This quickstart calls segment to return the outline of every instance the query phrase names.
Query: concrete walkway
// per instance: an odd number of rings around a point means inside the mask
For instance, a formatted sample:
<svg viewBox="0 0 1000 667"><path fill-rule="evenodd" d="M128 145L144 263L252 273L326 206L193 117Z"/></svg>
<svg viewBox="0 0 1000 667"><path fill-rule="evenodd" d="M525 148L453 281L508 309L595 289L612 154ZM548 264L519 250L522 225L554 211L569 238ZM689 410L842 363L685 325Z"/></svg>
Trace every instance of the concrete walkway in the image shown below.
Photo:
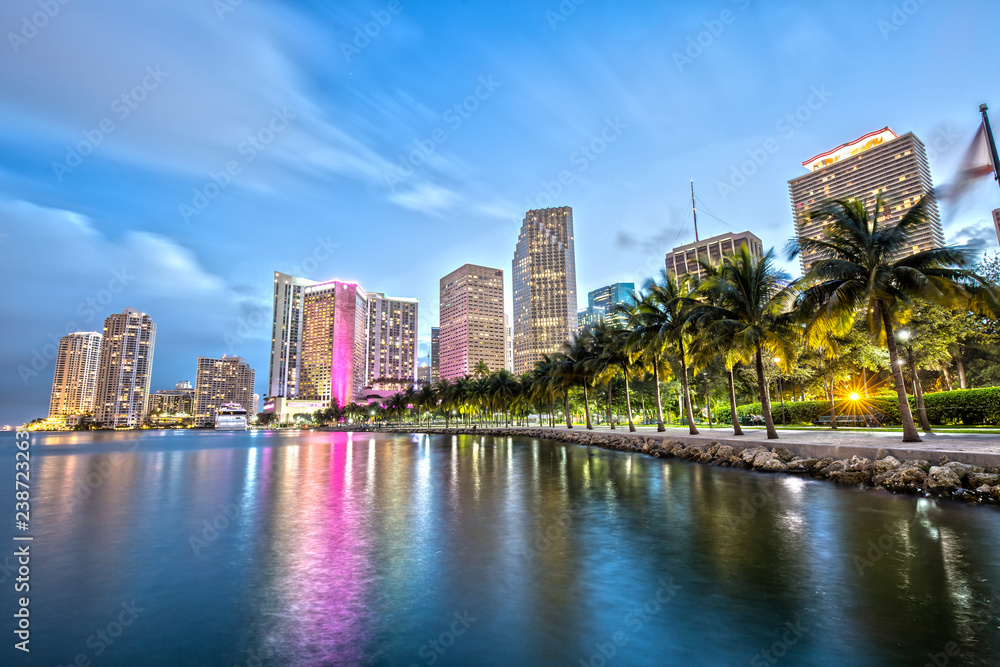
<svg viewBox="0 0 1000 667"><path fill-rule="evenodd" d="M939 457L946 456L951 460L987 467L1000 465L1000 434L921 433L922 443L902 443L902 431L778 430L779 440L767 440L765 429L744 427L745 436L734 436L731 428L715 428L699 427L700 435L690 436L687 428L668 427L665 432L658 433L655 426L640 426L634 435L677 441L687 444L703 444L708 442L755 447L761 445L771 448L781 446L799 456L820 458L830 456L839 459L849 459L852 455L874 458L879 448L900 459L924 459L935 463ZM627 424L612 431L606 426L596 426L593 432L630 436ZM585 427L574 426L573 431L587 432ZM567 431L564 425L550 430Z"/></svg>

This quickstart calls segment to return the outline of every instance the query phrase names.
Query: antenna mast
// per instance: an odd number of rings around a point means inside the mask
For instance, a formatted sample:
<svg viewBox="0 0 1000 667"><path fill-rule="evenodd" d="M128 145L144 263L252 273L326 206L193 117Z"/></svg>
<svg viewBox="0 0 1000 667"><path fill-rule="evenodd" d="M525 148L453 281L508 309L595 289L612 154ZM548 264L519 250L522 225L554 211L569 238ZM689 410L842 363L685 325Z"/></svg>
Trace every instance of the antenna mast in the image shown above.
<svg viewBox="0 0 1000 667"><path fill-rule="evenodd" d="M697 210L695 202L693 179L691 181L691 195L693 216L695 237L696 242L700 241L699 240L698 230L697 223Z"/></svg>

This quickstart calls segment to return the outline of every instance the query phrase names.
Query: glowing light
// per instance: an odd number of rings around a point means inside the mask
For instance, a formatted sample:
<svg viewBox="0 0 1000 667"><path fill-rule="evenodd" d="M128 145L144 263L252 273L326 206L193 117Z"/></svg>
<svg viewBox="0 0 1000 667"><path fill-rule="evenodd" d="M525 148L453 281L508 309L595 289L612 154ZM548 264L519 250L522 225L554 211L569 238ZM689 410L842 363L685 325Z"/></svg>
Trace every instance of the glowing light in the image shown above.
<svg viewBox="0 0 1000 667"><path fill-rule="evenodd" d="M858 401L860 398L859 394L855 392L852 392L849 396L850 400L854 401Z"/></svg>

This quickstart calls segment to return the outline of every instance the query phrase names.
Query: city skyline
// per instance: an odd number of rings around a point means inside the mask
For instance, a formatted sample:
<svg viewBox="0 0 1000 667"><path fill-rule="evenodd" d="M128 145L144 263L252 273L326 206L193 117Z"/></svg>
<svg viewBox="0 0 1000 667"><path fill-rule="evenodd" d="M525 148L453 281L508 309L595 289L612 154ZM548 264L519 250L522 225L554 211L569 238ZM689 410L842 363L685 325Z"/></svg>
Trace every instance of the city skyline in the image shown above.
<svg viewBox="0 0 1000 667"><path fill-rule="evenodd" d="M505 267L525 209L570 204L576 213L579 292L618 281L640 282L656 274L668 249L694 239L689 217L689 179L697 184L700 229L705 236L747 228L779 251L794 233L786 181L804 173L801 161L880 126L911 131L927 145L933 182L946 185L980 121L975 109L997 89L997 72L988 66L956 71L950 46L935 35L964 33L962 62L989 62L987 46L1000 13L994 2L971 2L949 8L926 3L902 25L892 25L892 4L840 3L820 20L780 7L734 2L732 22L694 57L685 51L719 12L694 6L641 3L614 10L587 2L554 21L536 4L512 2L503 9L406 6L379 38L348 62L339 46L369 19L370 6L242 5L220 18L209 5L182 2L161 10L175 20L152 21L132 3L110 3L116 22L94 22L87 13L66 10L26 43L3 50L0 78L8 92L0 162L0 253L5 279L21 288L2 301L5 348L0 353L0 424L45 415L59 338L100 327L101 318L131 304L153 315L165 340L153 371L153 387L171 386L197 356L242 355L257 369L267 368L274 268L318 280L340 277L423 300L419 329L424 355L437 311L434 276L470 260ZM990 212L996 207L996 183L983 181L960 210L941 209L945 241L997 248ZM898 95L875 98L858 107L851 92L857 81L875 77L907 91L931 85L936 92L915 104ZM176 26L191 24L207 33L196 48L180 50ZM45 58L57 42L79 54L67 69ZM0 24L17 30L24 10L12 4L0 9ZM261 76L240 86L229 85L229 73L250 66ZM377 256L362 251L378 227L387 230ZM434 55L450 48L469 53L458 63ZM23 280L21 257L33 258L32 280ZM435 73L416 88L409 83L416 70ZM322 34L334 36L327 52L316 46ZM784 63L778 74L762 75L774 60ZM93 138L106 118L115 131ZM433 53L418 46L430 39L443 47ZM270 394L262 369L256 390ZM113 60L102 47L123 45ZM71 83L87 76L86 91ZM288 48L290 33L303 48ZM240 173L225 171L235 158ZM796 274L797 263L780 261Z"/></svg>

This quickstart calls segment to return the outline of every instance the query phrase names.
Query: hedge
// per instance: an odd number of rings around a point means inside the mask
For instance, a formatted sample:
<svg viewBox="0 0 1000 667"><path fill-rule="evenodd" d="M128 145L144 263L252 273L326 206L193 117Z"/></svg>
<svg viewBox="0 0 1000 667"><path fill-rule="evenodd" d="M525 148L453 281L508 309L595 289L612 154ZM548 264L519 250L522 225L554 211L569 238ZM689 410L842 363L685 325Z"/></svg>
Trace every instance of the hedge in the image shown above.
<svg viewBox="0 0 1000 667"><path fill-rule="evenodd" d="M1000 388L986 388L924 394L928 420L935 425L1000 425ZM826 401L808 401L804 402L785 402L786 421L790 424L811 424L820 417L830 415L830 403ZM884 419L899 424L900 416L897 401L894 397L884 395L865 399L864 404L869 411ZM761 404L754 403L738 406L737 413L742 423L747 423L751 414L761 414ZM856 411L849 400L837 400L835 409L838 415L854 414ZM730 422L730 409L724 406L712 414L721 423ZM781 403L772 401L772 411L776 422L781 423ZM911 411L915 411L915 397L910 397Z"/></svg>

